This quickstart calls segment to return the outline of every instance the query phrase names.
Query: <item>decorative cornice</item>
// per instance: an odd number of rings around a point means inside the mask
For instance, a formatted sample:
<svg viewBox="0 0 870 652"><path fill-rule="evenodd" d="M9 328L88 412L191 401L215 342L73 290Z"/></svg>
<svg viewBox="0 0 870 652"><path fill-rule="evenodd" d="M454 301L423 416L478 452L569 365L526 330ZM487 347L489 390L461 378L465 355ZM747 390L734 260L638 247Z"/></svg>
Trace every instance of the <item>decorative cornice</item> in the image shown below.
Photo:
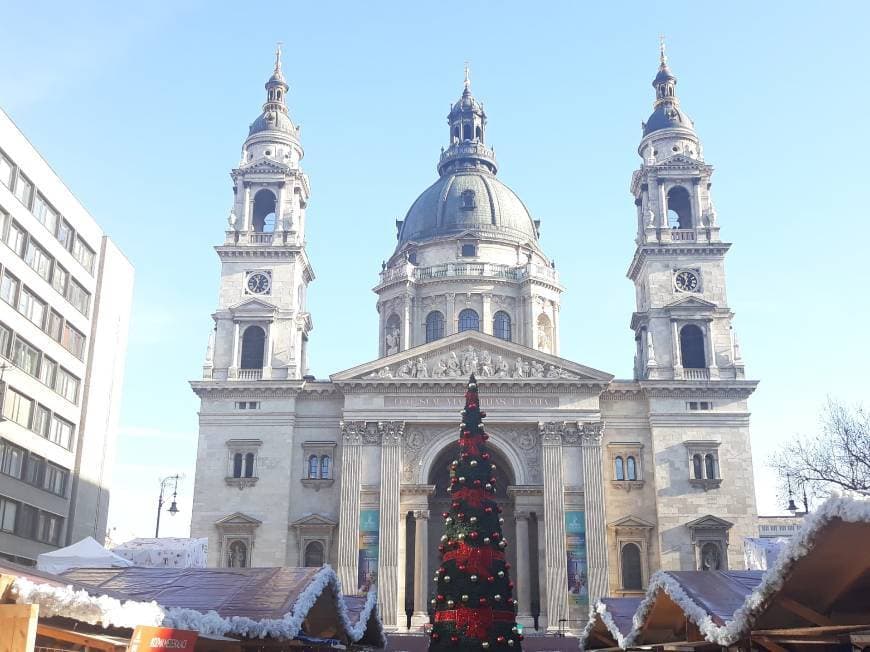
<svg viewBox="0 0 870 652"><path fill-rule="evenodd" d="M210 381L190 381L191 388L200 398L221 399L235 398L242 399L273 398L295 398L299 393L301 381L273 381L269 380L251 381Z"/></svg>
<svg viewBox="0 0 870 652"><path fill-rule="evenodd" d="M588 446L599 447L604 433L604 422L574 422L570 421L554 422L539 422L538 427L542 445L549 446L559 445L570 446Z"/></svg>
<svg viewBox="0 0 870 652"><path fill-rule="evenodd" d="M648 398L720 398L747 399L755 390L759 381L743 380L729 380L700 381L647 380L638 382Z"/></svg>
<svg viewBox="0 0 870 652"><path fill-rule="evenodd" d="M723 257L731 247L731 243L719 242L713 243L669 243L643 244L638 246L626 274L629 279L634 280L647 258L652 256L661 257L687 256L692 257Z"/></svg>
<svg viewBox="0 0 870 652"><path fill-rule="evenodd" d="M404 436L405 421L342 421L340 423L340 428L345 445L366 445L399 446Z"/></svg>
<svg viewBox="0 0 870 652"><path fill-rule="evenodd" d="M379 379L334 380L334 384L344 394L417 394L421 393L455 395L464 393L467 380L453 379ZM561 379L505 379L497 381L479 381L478 385L485 390L485 394L514 394L526 392L536 394L598 395L607 388L608 382Z"/></svg>

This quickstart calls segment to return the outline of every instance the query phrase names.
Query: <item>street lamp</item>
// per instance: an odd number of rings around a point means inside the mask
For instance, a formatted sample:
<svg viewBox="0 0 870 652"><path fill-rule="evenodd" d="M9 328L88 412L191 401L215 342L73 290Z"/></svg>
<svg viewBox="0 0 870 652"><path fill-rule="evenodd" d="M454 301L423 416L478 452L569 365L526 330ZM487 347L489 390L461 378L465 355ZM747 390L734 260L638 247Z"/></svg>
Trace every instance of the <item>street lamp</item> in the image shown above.
<svg viewBox="0 0 870 652"><path fill-rule="evenodd" d="M166 510L173 516L180 511L177 505L177 485L181 475L177 474L162 479L160 483L160 492L158 502L158 506L156 523L155 538L159 538L160 519L162 510L164 503L164 492L169 482L173 481L173 492L171 506Z"/></svg>
<svg viewBox="0 0 870 652"><path fill-rule="evenodd" d="M789 511L794 515L798 508L797 507L794 500L792 491L790 474L787 474L788 491L789 503L788 501L787 511Z"/></svg>

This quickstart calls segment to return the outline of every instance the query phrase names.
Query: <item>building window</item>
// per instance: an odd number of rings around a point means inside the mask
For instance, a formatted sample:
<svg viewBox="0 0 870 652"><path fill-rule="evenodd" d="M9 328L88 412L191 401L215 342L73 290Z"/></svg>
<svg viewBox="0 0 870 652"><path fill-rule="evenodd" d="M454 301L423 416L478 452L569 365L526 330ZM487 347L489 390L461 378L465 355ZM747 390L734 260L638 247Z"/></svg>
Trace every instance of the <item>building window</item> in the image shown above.
<svg viewBox="0 0 870 652"><path fill-rule="evenodd" d="M33 238L30 238L25 248L24 261L45 280L49 282L51 275L51 267L53 259L42 247L37 244Z"/></svg>
<svg viewBox="0 0 870 652"><path fill-rule="evenodd" d="M33 183L28 180L23 174L19 173L15 187L14 194L21 202L25 206L30 209L33 197L34 191Z"/></svg>
<svg viewBox="0 0 870 652"><path fill-rule="evenodd" d="M72 403L77 404L80 382L78 378L63 368L58 368L56 376L56 383L54 387L56 392Z"/></svg>
<svg viewBox="0 0 870 652"><path fill-rule="evenodd" d="M643 584L641 554L640 548L634 543L625 543L622 547L621 552L622 588L625 590L632 590L643 591Z"/></svg>
<svg viewBox="0 0 870 652"><path fill-rule="evenodd" d="M69 300L72 305L84 315L87 316L91 297L89 292L80 284L74 279L70 279L68 287L67 299Z"/></svg>
<svg viewBox="0 0 870 652"><path fill-rule="evenodd" d="M57 223L59 216L56 210L54 210L44 197L38 192L33 205L32 213L40 223L42 223L50 233L54 234L56 229Z"/></svg>
<svg viewBox="0 0 870 652"><path fill-rule="evenodd" d="M614 468L615 470L615 479L619 481L625 480L624 464L623 459L621 456L615 458Z"/></svg>
<svg viewBox="0 0 870 652"><path fill-rule="evenodd" d="M244 568L248 567L248 547L244 542L236 540L231 542L228 547L226 566L230 568Z"/></svg>
<svg viewBox="0 0 870 652"><path fill-rule="evenodd" d="M64 321L61 314L53 310L52 309L49 313L47 325L45 330L48 335L57 342L62 342Z"/></svg>
<svg viewBox="0 0 870 652"><path fill-rule="evenodd" d="M687 404L687 409L691 411L708 411L713 409L713 403L708 401L688 401Z"/></svg>
<svg viewBox="0 0 870 652"><path fill-rule="evenodd" d="M27 233L18 223L13 221L10 226L6 239L7 244L19 257L23 257L27 239Z"/></svg>
<svg viewBox="0 0 870 652"><path fill-rule="evenodd" d="M311 441L302 443L304 458L304 470L302 480L302 484L317 491L324 487L331 486L334 482L334 474L333 463L336 446L335 442L325 441Z"/></svg>
<svg viewBox="0 0 870 652"><path fill-rule="evenodd" d="M71 251L75 240L75 233L73 227L65 220L62 219L58 227L57 238L61 244L66 250Z"/></svg>
<svg viewBox="0 0 870 652"><path fill-rule="evenodd" d="M511 318L505 311L499 311L494 315L493 322L493 333L495 337L508 341L511 341L512 337L511 328Z"/></svg>
<svg viewBox="0 0 870 652"><path fill-rule="evenodd" d="M12 347L12 362L19 368L30 375L36 377L38 376L39 366L40 352L18 336L17 335Z"/></svg>
<svg viewBox="0 0 870 652"><path fill-rule="evenodd" d="M686 324L680 331L680 345L682 365L685 368L695 368L699 369L706 368L706 359L704 349L704 335L700 328L694 324Z"/></svg>
<svg viewBox="0 0 870 652"><path fill-rule="evenodd" d="M250 452L245 454L244 465L244 477L249 478L254 477L254 453Z"/></svg>
<svg viewBox="0 0 870 652"><path fill-rule="evenodd" d="M469 189L470 190L465 190L461 193L462 203L462 210L472 210L476 207L475 200L475 195L474 191Z"/></svg>
<svg viewBox="0 0 870 652"><path fill-rule="evenodd" d="M705 457L705 477L709 479L715 479L719 476L716 470L716 464L714 456L712 453L708 453Z"/></svg>
<svg viewBox="0 0 870 652"><path fill-rule="evenodd" d="M428 314L426 318L426 343L431 342L441 338L444 336L444 317L442 313L438 311L433 311Z"/></svg>
<svg viewBox="0 0 870 652"><path fill-rule="evenodd" d="M22 479L26 450L5 440L0 440L0 472L11 477L18 479Z"/></svg>
<svg viewBox="0 0 870 652"><path fill-rule="evenodd" d="M37 405L34 415L32 427L32 431L42 437L48 439L50 433L51 421L52 416L50 410L44 406L40 405Z"/></svg>
<svg viewBox="0 0 870 652"><path fill-rule="evenodd" d="M308 479L318 479L319 463L318 459L316 455L310 455L308 461Z"/></svg>
<svg viewBox="0 0 870 652"><path fill-rule="evenodd" d="M703 473L702 458L700 454L696 454L692 456L693 472L693 479L703 479Z"/></svg>
<svg viewBox="0 0 870 652"><path fill-rule="evenodd" d="M463 309L459 314L459 332L470 330L479 330L479 317L477 312L472 309Z"/></svg>
<svg viewBox="0 0 870 652"><path fill-rule="evenodd" d="M69 274L62 266L56 264L52 275L51 284L56 291L63 296L66 296L66 291Z"/></svg>
<svg viewBox="0 0 870 652"><path fill-rule="evenodd" d="M14 166L11 160L4 154L0 151L0 183L11 189L14 176Z"/></svg>
<svg viewBox="0 0 870 652"><path fill-rule="evenodd" d="M45 325L45 320L47 309L47 304L26 287L24 287L19 296L18 307L18 311L42 330Z"/></svg>
<svg viewBox="0 0 870 652"><path fill-rule="evenodd" d="M320 458L320 479L330 479L330 457L327 455L325 455Z"/></svg>
<svg viewBox="0 0 870 652"><path fill-rule="evenodd" d="M53 414L49 438L49 440L69 450L71 449L73 432L73 424Z"/></svg>
<svg viewBox="0 0 870 652"><path fill-rule="evenodd" d="M240 402L236 402L236 408L240 410L255 410L260 409L260 401L242 401Z"/></svg>
<svg viewBox="0 0 870 652"><path fill-rule="evenodd" d="M475 244L462 244L461 249L461 257L475 257L477 254L477 249Z"/></svg>
<svg viewBox="0 0 870 652"><path fill-rule="evenodd" d="M0 283L0 297L9 304L15 306L17 301L17 297L19 285L19 280L5 271L2 280Z"/></svg>
<svg viewBox="0 0 870 652"><path fill-rule="evenodd" d="M635 458L633 456L629 456L626 460L627 479L630 481L637 481L637 470Z"/></svg>
<svg viewBox="0 0 870 652"><path fill-rule="evenodd" d="M264 360L265 338L266 337L264 329L258 326L247 326L243 334L242 340L241 361L240 368L245 369L262 369Z"/></svg>
<svg viewBox="0 0 870 652"><path fill-rule="evenodd" d="M721 550L718 544L714 542L707 542L702 545L701 550L701 570L709 571L710 570L722 570L722 557Z"/></svg>
<svg viewBox="0 0 870 652"><path fill-rule="evenodd" d="M228 456L227 461L227 470L225 478L228 485L235 486L242 489L257 483L257 452L262 443L260 439L234 439L227 441Z"/></svg>
<svg viewBox="0 0 870 652"><path fill-rule="evenodd" d="M59 496L65 496L66 487L68 475L68 471L50 463L46 463L42 487L43 489Z"/></svg>
<svg viewBox="0 0 870 652"><path fill-rule="evenodd" d="M324 551L323 544L318 541L312 541L307 544L305 548L304 561L304 567L319 567L323 565L324 561Z"/></svg>
<svg viewBox="0 0 870 652"><path fill-rule="evenodd" d="M30 427L32 413L34 404L32 400L21 394L7 385L4 392L3 416L7 419L16 423L26 428Z"/></svg>
<svg viewBox="0 0 870 652"><path fill-rule="evenodd" d="M242 453L235 453L233 457L233 472L232 477L236 478L240 478L242 476L243 458Z"/></svg>
<svg viewBox="0 0 870 652"><path fill-rule="evenodd" d="M93 273L95 254L94 250L80 237L76 237L73 247L72 253L74 257L89 273Z"/></svg>
<svg viewBox="0 0 870 652"><path fill-rule="evenodd" d="M0 498L0 530L11 533L15 531L16 516L18 507L18 503L6 498Z"/></svg>
<svg viewBox="0 0 870 652"><path fill-rule="evenodd" d="M11 330L4 325L0 324L0 356L7 358L10 356L10 352L13 335Z"/></svg>
<svg viewBox="0 0 870 652"><path fill-rule="evenodd" d="M707 489L718 487L722 481L718 455L719 442L702 440L684 442L689 454L689 481L691 485Z"/></svg>

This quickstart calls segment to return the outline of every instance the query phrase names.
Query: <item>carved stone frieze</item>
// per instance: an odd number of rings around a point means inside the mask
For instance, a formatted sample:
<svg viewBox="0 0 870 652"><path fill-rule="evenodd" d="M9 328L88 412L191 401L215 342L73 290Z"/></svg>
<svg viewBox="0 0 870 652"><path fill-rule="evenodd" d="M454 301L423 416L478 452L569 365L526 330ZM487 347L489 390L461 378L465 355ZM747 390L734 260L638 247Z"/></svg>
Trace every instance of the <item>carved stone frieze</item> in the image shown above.
<svg viewBox="0 0 870 652"><path fill-rule="evenodd" d="M377 423L380 437L380 442L382 446L400 446L404 432L404 421L382 421Z"/></svg>
<svg viewBox="0 0 870 652"><path fill-rule="evenodd" d="M577 379L579 376L549 363L545 364L535 359L522 356L508 356L486 347L468 345L460 350L431 355L427 358L421 357L406 360L393 367L387 365L368 374L365 378L408 379L431 378L464 378L473 373L479 378L546 379Z"/></svg>
<svg viewBox="0 0 870 652"><path fill-rule="evenodd" d="M566 421L562 422L543 422L538 425L542 444L547 445L580 446L600 446L604 430L604 422L577 422Z"/></svg>
<svg viewBox="0 0 870 652"><path fill-rule="evenodd" d="M541 482L541 466L540 453L533 426L525 428L520 427L514 428L506 428L498 427L491 430L492 435L497 438L502 438L511 444L521 455L525 463L527 474L527 482L534 484Z"/></svg>
<svg viewBox="0 0 870 652"><path fill-rule="evenodd" d="M369 421L340 421L340 428L345 445L373 445L396 446L400 445L404 434L404 421L381 421L377 422Z"/></svg>
<svg viewBox="0 0 870 652"><path fill-rule="evenodd" d="M414 475L416 468L422 454L426 440L422 432L417 429L411 429L406 435L403 440L402 469L402 483L411 483L415 480Z"/></svg>

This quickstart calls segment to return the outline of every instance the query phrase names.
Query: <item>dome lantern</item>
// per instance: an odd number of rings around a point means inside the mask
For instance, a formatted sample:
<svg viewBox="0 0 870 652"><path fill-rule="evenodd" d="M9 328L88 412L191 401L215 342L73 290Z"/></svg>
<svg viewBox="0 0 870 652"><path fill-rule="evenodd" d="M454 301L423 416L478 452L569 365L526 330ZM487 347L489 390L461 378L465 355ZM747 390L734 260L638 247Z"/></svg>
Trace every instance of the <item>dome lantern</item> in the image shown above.
<svg viewBox="0 0 870 652"><path fill-rule="evenodd" d="M442 152L438 167L439 174L443 175L460 168L483 169L495 174L497 169L494 151L485 145L486 116L482 104L471 94L470 70L466 62L464 85L463 91L458 101L452 105L447 118L449 126L449 147Z"/></svg>
<svg viewBox="0 0 870 652"><path fill-rule="evenodd" d="M680 109L680 104L675 91L677 80L669 68L665 50L664 37L660 39L660 65L652 84L656 91L656 98L654 104L654 111L643 125L643 135L646 136L653 132L665 129L679 128L694 131L694 124L687 114Z"/></svg>

